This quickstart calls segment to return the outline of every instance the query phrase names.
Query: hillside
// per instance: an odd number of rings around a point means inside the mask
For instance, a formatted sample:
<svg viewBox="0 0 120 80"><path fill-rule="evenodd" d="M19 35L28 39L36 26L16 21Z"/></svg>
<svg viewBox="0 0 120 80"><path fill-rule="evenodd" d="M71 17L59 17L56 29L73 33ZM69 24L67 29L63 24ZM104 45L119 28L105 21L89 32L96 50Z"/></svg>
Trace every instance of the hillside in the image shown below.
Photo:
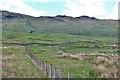
<svg viewBox="0 0 120 80"><path fill-rule="evenodd" d="M118 30L117 21L118 20L103 20L97 19L93 17L86 16L74 17L62 15L58 15L53 17L49 16L32 17L32 16L16 13L6 11L2 11L2 20L3 28L2 26L3 33L16 32L32 34L35 33L64 33L74 35L92 36L102 36L113 37L117 37Z"/></svg>
<svg viewBox="0 0 120 80"><path fill-rule="evenodd" d="M119 52L118 47L119 49L118 40L118 24L117 26L118 22L117 20L103 20L92 17L86 16L74 17L62 15L52 16L45 16L35 17L27 15L16 13L6 11L2 11L2 16L0 16L1 19L2 17L2 48L2 64L1 64L3 69L2 72L3 78L56 78L60 79L64 78L68 79L75 78L116 78L120 75L117 74L119 73L118 68L118 58Z"/></svg>

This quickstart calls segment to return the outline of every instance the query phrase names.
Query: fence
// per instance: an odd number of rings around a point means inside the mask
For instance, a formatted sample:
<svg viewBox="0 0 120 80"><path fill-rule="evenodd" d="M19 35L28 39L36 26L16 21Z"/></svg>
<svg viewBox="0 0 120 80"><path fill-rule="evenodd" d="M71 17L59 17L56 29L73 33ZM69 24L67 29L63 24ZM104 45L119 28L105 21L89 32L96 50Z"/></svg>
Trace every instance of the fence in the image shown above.
<svg viewBox="0 0 120 80"><path fill-rule="evenodd" d="M51 78L49 79L56 78L61 78L59 79L63 78L65 73L60 69L59 69L55 67L53 67L53 65L48 63L47 61L44 61L40 59L34 55L30 53L28 53L26 54L29 59L31 59L33 63L37 65L44 74L45 72L46 77ZM69 72L68 72L67 76L68 80L70 80L71 76Z"/></svg>

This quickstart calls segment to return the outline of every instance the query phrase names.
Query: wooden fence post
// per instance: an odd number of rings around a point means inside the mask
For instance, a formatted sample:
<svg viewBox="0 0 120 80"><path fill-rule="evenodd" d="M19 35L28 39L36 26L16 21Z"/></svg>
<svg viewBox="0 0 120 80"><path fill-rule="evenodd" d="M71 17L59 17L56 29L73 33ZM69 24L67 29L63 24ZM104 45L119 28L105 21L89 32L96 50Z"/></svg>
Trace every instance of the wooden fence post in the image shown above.
<svg viewBox="0 0 120 80"><path fill-rule="evenodd" d="M41 58L39 61L39 66L41 70Z"/></svg>
<svg viewBox="0 0 120 80"><path fill-rule="evenodd" d="M50 70L49 74L49 78L52 79L52 64L50 64L49 69Z"/></svg>
<svg viewBox="0 0 120 80"><path fill-rule="evenodd" d="M57 72L55 67L54 69L54 73L53 78L56 78Z"/></svg>
<svg viewBox="0 0 120 80"><path fill-rule="evenodd" d="M42 63L42 70L45 71L45 65L43 60Z"/></svg>
<svg viewBox="0 0 120 80"><path fill-rule="evenodd" d="M61 80L62 76L62 73L60 69L59 70L59 79Z"/></svg>
<svg viewBox="0 0 120 80"><path fill-rule="evenodd" d="M39 66L39 60L36 56L37 59L36 64L37 62L37 66Z"/></svg>
<svg viewBox="0 0 120 80"><path fill-rule="evenodd" d="M69 71L68 72L68 80L70 80L71 77Z"/></svg>
<svg viewBox="0 0 120 80"><path fill-rule="evenodd" d="M27 45L24 46L25 48L26 53L28 53L28 50Z"/></svg>
<svg viewBox="0 0 120 80"><path fill-rule="evenodd" d="M41 71L43 68L43 61L41 61Z"/></svg>
<svg viewBox="0 0 120 80"><path fill-rule="evenodd" d="M45 75L47 76L48 75L47 70L47 61L45 61Z"/></svg>
<svg viewBox="0 0 120 80"><path fill-rule="evenodd" d="M38 67L41 68L41 60L38 60Z"/></svg>

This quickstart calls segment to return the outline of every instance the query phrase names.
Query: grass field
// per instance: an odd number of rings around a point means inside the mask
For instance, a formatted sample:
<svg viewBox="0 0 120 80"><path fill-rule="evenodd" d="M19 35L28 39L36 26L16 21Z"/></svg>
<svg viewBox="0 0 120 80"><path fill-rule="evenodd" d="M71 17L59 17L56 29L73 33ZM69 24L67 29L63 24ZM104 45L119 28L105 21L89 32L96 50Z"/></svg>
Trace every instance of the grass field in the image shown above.
<svg viewBox="0 0 120 80"><path fill-rule="evenodd" d="M2 61L3 63L1 64L3 69L2 74L3 74L3 78L48 78L38 67L38 66L33 63L31 59L30 60L26 54L26 53L30 53L37 57L38 57L39 60L46 61L50 64L51 64L55 67L62 70L62 77L67 78L67 73L70 72L71 77L74 78L117 78L118 76L118 55L120 54L118 48L119 48L118 43L119 45L118 38L118 20L111 20L93 19L92 17L86 16L77 17L63 16L58 16L52 17L48 16L34 17L26 15L5 11L1 11L3 15L1 16L2 20L2 46L0 49L2 48ZM24 50L27 48L29 50Z"/></svg>
<svg viewBox="0 0 120 80"><path fill-rule="evenodd" d="M44 78L45 76L46 75L42 74L38 67L31 62L31 60L29 60L24 51L23 48L22 48L19 46L13 46L9 47L5 49L3 49L2 60L3 60L2 63L3 73L2 71L3 78Z"/></svg>
<svg viewBox="0 0 120 80"><path fill-rule="evenodd" d="M89 54L94 53L96 54L105 53L105 54L110 56L110 59L108 60L112 60L112 58L111 54L115 55L117 54L118 55L119 53L117 48L108 47L108 45L116 45L117 43L117 38L105 37L95 37L83 36L79 36L64 34L51 34L48 35L42 34L39 35L33 36L34 35L22 36L18 38L14 37L10 39L6 39L9 37L3 39L3 42L9 42L28 43L37 43L28 45L29 52L33 54L44 61L46 61L49 63L53 64L54 67L60 68L63 72L64 77L67 77L67 72L69 71L71 75L72 78L98 78L102 77L102 73L104 75L109 74L108 75L103 77L118 77L112 75L117 75L117 73L113 72L113 70L116 71L118 63L113 61L114 62L110 63L109 62L105 60L99 61L96 65L96 61L98 57L92 56L83 57L83 60L79 60L75 58L65 57L57 57L59 51L63 51L64 53L68 53L73 55L82 54ZM6 44L2 44L4 45L2 46L7 48L3 48L3 77L21 77L27 78L31 77L34 78L38 78L45 77L44 73L40 72L39 68L35 65L33 64L31 60L29 60L26 56L26 52L22 46ZM101 64L104 68L103 72L100 72L97 67L101 66ZM110 72L105 74L105 71L109 71ZM41 44L36 44L38 43L43 43ZM114 58L117 59L117 57ZM57 45L52 45L55 44Z"/></svg>

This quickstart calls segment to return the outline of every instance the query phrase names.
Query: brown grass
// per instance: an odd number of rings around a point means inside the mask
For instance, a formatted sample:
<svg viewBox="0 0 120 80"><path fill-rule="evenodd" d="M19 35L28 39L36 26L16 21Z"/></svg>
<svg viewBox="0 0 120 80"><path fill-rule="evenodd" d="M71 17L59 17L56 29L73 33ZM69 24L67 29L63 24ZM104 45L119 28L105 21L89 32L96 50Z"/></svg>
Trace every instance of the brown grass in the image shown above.
<svg viewBox="0 0 120 80"><path fill-rule="evenodd" d="M83 58L81 54L77 54L73 55L69 53L60 52L56 53L60 56L57 57L67 57L76 59L81 60L83 60Z"/></svg>
<svg viewBox="0 0 120 80"><path fill-rule="evenodd" d="M93 65L95 70L96 71L102 74L100 75L104 78L117 78L118 74L118 69L117 68L113 68L109 69L103 65L99 64L101 65Z"/></svg>
<svg viewBox="0 0 120 80"><path fill-rule="evenodd" d="M16 58L14 54L10 56L2 57L3 62L4 61L11 60L15 60Z"/></svg>

